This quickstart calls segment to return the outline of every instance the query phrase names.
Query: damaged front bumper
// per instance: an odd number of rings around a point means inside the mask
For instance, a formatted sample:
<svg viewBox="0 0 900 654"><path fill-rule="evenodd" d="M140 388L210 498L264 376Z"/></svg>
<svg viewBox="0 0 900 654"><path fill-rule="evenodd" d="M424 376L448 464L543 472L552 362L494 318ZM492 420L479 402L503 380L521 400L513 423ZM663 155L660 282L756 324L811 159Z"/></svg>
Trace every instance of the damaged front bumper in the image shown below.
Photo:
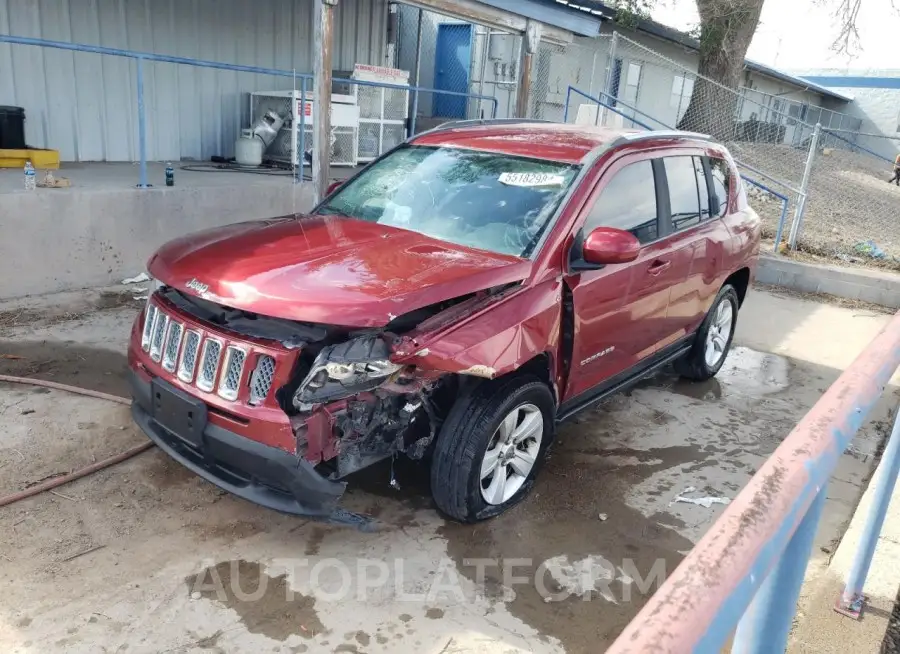
<svg viewBox="0 0 900 654"><path fill-rule="evenodd" d="M133 397L132 414L137 424L164 452L189 469L217 486L244 499L281 512L311 517L328 518L335 515L338 502L346 488L346 483L328 480L317 472L309 461L280 449L251 440L206 421L207 408L204 403L157 378L146 381L132 371L131 380Z"/></svg>

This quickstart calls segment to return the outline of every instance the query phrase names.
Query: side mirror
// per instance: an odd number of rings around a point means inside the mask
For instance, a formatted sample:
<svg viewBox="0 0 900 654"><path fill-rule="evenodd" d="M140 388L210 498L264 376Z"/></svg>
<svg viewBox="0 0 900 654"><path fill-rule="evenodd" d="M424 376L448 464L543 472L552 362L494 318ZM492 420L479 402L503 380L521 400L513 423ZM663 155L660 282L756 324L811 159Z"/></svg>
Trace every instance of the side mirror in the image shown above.
<svg viewBox="0 0 900 654"><path fill-rule="evenodd" d="M326 196L332 195L337 189L343 185L343 181L334 181L328 185L326 192Z"/></svg>
<svg viewBox="0 0 900 654"><path fill-rule="evenodd" d="M607 227L600 227L593 230L584 241L582 252L583 260L587 263L596 265L619 264L634 261L639 254L641 247L639 240L631 233L623 230Z"/></svg>

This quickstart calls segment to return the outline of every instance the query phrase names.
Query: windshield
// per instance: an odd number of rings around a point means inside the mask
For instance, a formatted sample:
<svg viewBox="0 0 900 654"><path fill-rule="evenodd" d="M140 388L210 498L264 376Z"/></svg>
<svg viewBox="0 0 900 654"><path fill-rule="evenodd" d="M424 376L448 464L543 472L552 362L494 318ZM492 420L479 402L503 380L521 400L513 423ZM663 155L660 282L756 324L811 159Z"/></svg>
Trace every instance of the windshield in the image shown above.
<svg viewBox="0 0 900 654"><path fill-rule="evenodd" d="M520 257L529 257L580 167L559 163L462 149L407 146L395 151L340 188L338 192L315 212L320 215L339 215L410 230L447 242Z"/></svg>

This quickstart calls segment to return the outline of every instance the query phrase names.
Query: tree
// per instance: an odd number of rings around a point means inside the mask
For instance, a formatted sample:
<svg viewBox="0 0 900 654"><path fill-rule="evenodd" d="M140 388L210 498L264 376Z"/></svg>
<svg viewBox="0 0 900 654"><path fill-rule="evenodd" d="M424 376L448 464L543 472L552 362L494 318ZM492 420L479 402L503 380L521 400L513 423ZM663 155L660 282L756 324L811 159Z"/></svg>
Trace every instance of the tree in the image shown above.
<svg viewBox="0 0 900 654"><path fill-rule="evenodd" d="M699 55L698 74L688 107L678 124L678 128L710 134L722 140L730 140L733 134L735 110L746 54L758 25L764 0L695 0L700 22L693 35L699 40ZM838 33L832 47L836 52L849 55L859 48L860 43L856 25L862 0L815 0L823 8L834 9ZM646 18L657 0L613 0L618 12L616 20L625 27L631 26L636 19Z"/></svg>
<svg viewBox="0 0 900 654"><path fill-rule="evenodd" d="M740 87L745 57L758 24L764 0L696 0L700 21L698 74L688 107L678 125L681 129L709 134L723 140L733 137L735 109L738 96L733 92Z"/></svg>

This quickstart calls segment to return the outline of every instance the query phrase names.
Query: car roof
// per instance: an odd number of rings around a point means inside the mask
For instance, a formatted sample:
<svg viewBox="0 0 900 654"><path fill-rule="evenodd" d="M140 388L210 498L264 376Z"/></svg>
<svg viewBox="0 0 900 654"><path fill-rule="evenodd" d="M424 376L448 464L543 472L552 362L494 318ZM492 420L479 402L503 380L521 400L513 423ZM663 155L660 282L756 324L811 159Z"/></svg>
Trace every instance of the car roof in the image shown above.
<svg viewBox="0 0 900 654"><path fill-rule="evenodd" d="M599 147L607 145L626 135L637 132L633 130L543 122L523 122L482 123L462 121L456 124L449 124L411 139L411 144L432 146L455 147L571 163L580 163L586 156Z"/></svg>
<svg viewBox="0 0 900 654"><path fill-rule="evenodd" d="M410 144L437 147L456 147L575 164L584 162L589 155L613 146L639 142L675 140L689 142L704 141L709 146L710 136L681 131L647 131L596 126L507 119L480 121L461 121L449 123L410 139Z"/></svg>

